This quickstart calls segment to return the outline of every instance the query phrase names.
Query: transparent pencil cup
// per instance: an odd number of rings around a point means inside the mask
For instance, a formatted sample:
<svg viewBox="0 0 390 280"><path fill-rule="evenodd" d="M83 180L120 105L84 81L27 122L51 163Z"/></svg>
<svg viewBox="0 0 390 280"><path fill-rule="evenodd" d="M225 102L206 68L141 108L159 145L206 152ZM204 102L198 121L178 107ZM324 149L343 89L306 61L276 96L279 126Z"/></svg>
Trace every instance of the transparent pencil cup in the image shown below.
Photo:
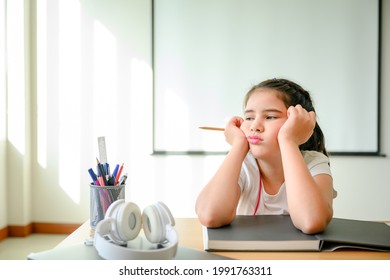
<svg viewBox="0 0 390 280"><path fill-rule="evenodd" d="M125 185L107 186L98 186L90 183L90 227L94 230L99 222L104 219L105 214L108 208L111 204L117 200L121 199L125 199Z"/></svg>

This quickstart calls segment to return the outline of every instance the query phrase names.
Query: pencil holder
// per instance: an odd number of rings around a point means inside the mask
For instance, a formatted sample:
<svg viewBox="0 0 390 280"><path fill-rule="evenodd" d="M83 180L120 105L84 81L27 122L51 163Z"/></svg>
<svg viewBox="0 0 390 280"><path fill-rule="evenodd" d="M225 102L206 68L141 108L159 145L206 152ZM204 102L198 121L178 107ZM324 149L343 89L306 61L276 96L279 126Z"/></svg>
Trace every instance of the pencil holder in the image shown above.
<svg viewBox="0 0 390 280"><path fill-rule="evenodd" d="M104 219L105 214L109 206L115 201L119 199L125 199L125 185L107 186L98 186L90 183L90 227L94 230L96 226L100 221Z"/></svg>

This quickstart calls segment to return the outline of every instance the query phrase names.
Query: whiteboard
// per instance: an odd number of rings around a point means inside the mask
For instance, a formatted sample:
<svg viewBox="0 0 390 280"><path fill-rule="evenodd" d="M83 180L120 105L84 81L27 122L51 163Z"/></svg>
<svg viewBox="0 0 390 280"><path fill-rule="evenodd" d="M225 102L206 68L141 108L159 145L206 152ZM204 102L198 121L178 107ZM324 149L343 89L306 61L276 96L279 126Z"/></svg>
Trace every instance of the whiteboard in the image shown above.
<svg viewBox="0 0 390 280"><path fill-rule="evenodd" d="M328 151L336 153L378 153L379 117L378 109L379 91L378 83L379 69L379 1L365 0L204 0L155 0L153 6L154 125L154 151L186 153L223 152L229 149L222 132L199 130L199 126L223 126L231 116L243 114L243 97L252 86L268 78L286 78L296 82L309 91L312 96L317 113L319 124L324 132Z"/></svg>

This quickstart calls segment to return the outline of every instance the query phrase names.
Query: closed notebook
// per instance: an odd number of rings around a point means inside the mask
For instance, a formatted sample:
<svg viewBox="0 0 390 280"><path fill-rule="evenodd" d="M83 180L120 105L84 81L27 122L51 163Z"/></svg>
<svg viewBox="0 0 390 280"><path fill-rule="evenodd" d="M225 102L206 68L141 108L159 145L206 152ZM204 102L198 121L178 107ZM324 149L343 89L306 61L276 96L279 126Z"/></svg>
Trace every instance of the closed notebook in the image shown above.
<svg viewBox="0 0 390 280"><path fill-rule="evenodd" d="M384 223L333 218L324 232L314 235L308 235L295 228L289 215L260 215L258 216L237 216L233 223L227 226L216 228L209 228L203 227L204 249L208 251L331 251L341 248L357 248L371 250L386 251L390 251L390 227Z"/></svg>

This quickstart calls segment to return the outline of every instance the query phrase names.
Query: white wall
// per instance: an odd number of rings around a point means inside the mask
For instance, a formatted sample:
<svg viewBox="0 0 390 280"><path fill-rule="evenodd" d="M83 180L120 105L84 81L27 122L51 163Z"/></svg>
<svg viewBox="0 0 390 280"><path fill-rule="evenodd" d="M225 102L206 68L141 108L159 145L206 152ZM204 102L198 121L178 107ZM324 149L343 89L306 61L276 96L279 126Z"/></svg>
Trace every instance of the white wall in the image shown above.
<svg viewBox="0 0 390 280"><path fill-rule="evenodd" d="M157 200L161 200L167 203L176 217L184 217L195 216L194 209L194 204L197 194L216 169L223 158L222 156L150 156L151 149L139 148L140 144L146 140L150 143L152 135L152 91L150 83L143 91L133 87L130 92L130 98L135 101L129 111L132 117L130 129L134 136L141 130L147 132L143 139L134 138L129 145L126 160L130 177L126 194L127 198L139 204L141 208ZM373 220L390 220L390 185L386 176L390 169L390 159L386 157L332 157L331 162L335 185L338 192L338 196L334 203L335 216L340 217ZM89 216L89 202L88 177L80 185L80 201L77 205L69 199L60 188L54 188L53 183L58 175L54 172L49 173L37 170L39 166L32 164L33 173L38 175L34 177L29 185L31 193L31 221L40 222L75 223L83 223ZM140 23L129 32L124 27L117 35L135 44L134 56L150 66L151 60L151 34L150 1L134 0L119 2L123 7L122 12L127 9L133 21L138 19ZM390 113L386 110L390 105L390 82L384 78L390 76L390 0L383 0L382 61L382 88L381 115L382 124L381 131L382 153L390 155ZM80 3L98 17L106 8L107 3L115 3L108 1L97 2L84 0ZM0 216L0 229L7 224L22 224L26 222L16 216L18 205L8 205L12 210L8 217L8 221L4 221L4 217ZM16 194L9 191L13 187L12 173L1 171L0 175L9 174L6 185L0 184L0 195L6 190L13 200L17 202ZM7 167L9 171L13 169L13 164L21 164L10 160ZM12 147L8 143L8 159L12 154ZM122 26L123 17L118 17L117 25ZM115 24L115 17L111 16L107 22ZM0 210L3 214L7 209L0 204ZM34 149L31 153L33 158L37 155ZM33 129L32 138L36 137Z"/></svg>

